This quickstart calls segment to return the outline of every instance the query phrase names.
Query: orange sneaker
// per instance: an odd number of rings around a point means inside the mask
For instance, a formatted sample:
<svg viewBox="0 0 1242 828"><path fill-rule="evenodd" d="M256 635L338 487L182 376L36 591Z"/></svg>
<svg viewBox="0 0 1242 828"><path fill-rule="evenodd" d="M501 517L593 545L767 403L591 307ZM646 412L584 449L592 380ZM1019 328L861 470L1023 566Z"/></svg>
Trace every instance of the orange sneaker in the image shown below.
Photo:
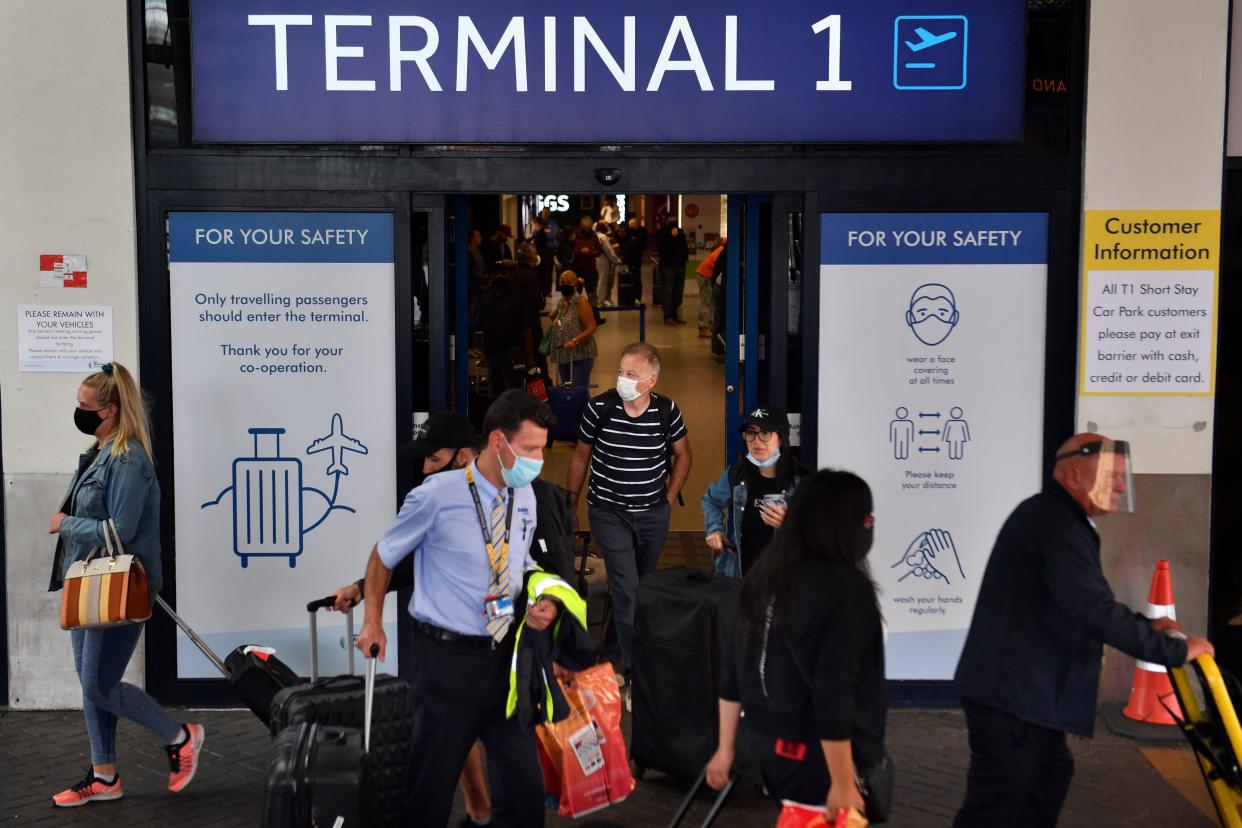
<svg viewBox="0 0 1242 828"><path fill-rule="evenodd" d="M205 737L205 728L198 724L184 724L187 737L180 745L166 745L165 750L168 756L170 768L168 788L170 792L179 792L191 782L197 770L198 759Z"/></svg>
<svg viewBox="0 0 1242 828"><path fill-rule="evenodd" d="M87 773L84 779L65 790L53 796L54 805L58 807L74 807L83 805L96 800L103 801L120 799L123 795L121 781L118 775L111 784L106 784L97 778L92 769L88 769Z"/></svg>

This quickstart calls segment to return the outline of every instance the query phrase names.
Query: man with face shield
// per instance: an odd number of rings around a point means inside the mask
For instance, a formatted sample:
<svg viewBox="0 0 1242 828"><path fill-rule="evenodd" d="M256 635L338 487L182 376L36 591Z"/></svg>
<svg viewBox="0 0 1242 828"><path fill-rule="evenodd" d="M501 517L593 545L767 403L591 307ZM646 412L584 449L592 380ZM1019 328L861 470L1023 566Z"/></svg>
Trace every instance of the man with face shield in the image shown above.
<svg viewBox="0 0 1242 828"><path fill-rule="evenodd" d="M1088 432L1071 437L1055 453L1052 477L1041 492L1020 503L1002 526L989 559L971 625L955 677L967 720L971 758L965 801L954 826L1054 826L1071 782L1074 765L1065 734L1092 736L1102 655L1106 643L1138 659L1174 667L1214 649L1206 639L1182 636L1176 622L1168 618L1150 621L1116 600L1102 570L1095 519L1108 513L1134 511L1128 444Z"/></svg>

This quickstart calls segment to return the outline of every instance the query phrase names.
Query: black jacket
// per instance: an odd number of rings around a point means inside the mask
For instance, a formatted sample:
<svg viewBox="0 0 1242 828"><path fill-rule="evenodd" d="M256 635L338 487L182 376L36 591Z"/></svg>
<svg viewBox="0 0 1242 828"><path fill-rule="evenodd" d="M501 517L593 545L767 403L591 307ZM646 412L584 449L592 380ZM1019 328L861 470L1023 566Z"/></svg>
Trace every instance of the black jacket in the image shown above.
<svg viewBox="0 0 1242 828"><path fill-rule="evenodd" d="M1102 571L1099 554L1099 537L1084 511L1058 483L1049 480L1043 491L1020 504L1002 526L985 572L968 637L955 675L960 694L1036 725L1086 736L1093 734L1103 643L1108 644L1141 660L1175 666L1185 663L1186 643L1153 630L1145 619L1117 601Z"/></svg>
<svg viewBox="0 0 1242 828"><path fill-rule="evenodd" d="M882 758L886 711L883 631L873 589L867 575L855 568L815 561L807 563L800 573L789 606L773 624L764 650L762 629L743 622L736 625L731 653L723 659L720 698L743 703L748 727L767 736L806 742L850 739L855 757L866 766Z"/></svg>

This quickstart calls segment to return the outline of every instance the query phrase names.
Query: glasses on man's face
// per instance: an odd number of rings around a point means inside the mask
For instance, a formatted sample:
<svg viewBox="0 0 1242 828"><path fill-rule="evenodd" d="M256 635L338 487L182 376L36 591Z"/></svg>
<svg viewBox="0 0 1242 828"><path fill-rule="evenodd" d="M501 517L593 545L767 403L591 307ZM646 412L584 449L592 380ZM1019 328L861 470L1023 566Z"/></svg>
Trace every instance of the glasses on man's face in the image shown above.
<svg viewBox="0 0 1242 828"><path fill-rule="evenodd" d="M762 442L768 442L775 432L760 430L747 430L742 433L744 441L749 443L757 439Z"/></svg>

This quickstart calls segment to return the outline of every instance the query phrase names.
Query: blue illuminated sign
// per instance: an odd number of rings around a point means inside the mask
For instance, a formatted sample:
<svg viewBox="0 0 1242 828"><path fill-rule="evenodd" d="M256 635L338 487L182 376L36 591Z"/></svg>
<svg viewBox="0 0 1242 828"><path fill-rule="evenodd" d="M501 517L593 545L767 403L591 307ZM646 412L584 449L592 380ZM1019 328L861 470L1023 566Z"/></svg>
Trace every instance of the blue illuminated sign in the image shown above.
<svg viewBox="0 0 1242 828"><path fill-rule="evenodd" d="M452 4L397 0L194 0L192 22L194 135L198 143L558 143L1010 141L1021 139L1026 4L1021 0L828 0L760 4L731 0L677 7L660 0L635 0L607 5L551 0L527 8L491 0L461 0Z"/></svg>

